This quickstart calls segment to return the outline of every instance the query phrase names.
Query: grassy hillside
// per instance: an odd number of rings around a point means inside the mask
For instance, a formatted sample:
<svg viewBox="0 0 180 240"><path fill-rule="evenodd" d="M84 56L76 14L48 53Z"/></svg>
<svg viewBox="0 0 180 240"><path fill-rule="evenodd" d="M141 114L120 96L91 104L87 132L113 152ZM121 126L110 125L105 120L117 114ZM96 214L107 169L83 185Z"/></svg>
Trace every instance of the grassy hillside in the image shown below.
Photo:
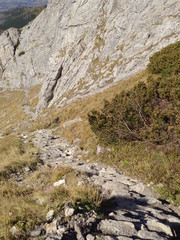
<svg viewBox="0 0 180 240"><path fill-rule="evenodd" d="M21 28L26 25L36 17L45 7L46 6L42 6L40 7L29 7L31 8L21 7L15 8L11 10L5 11L7 12L0 13L0 30L2 31L7 29L11 27L20 28Z"/></svg>

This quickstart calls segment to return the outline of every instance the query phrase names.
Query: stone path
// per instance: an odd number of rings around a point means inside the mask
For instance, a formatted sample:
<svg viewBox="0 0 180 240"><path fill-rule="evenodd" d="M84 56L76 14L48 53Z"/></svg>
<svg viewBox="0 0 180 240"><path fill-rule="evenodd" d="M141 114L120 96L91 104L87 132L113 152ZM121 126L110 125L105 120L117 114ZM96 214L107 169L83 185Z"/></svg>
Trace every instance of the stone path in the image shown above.
<svg viewBox="0 0 180 240"><path fill-rule="evenodd" d="M95 163L91 163L80 160L82 152L78 147L76 142L71 145L63 138L53 137L51 130L40 130L36 132L36 136L33 143L39 148L42 161L46 164L52 167L59 166L68 166L86 173L89 181L97 185L101 186L104 194L109 193L109 197L113 197L113 199L110 206L106 209L105 218L98 223L94 232L84 236L79 229L79 233L75 227L77 234L76 239L85 239L90 240L96 239L109 240L113 239L117 240L136 239L148 239L155 240L176 239L180 239L180 209L170 205L166 202L158 199L153 191L147 186L137 180L128 177L118 172L112 168ZM57 227L57 232L50 236L46 237L47 240L54 239L75 239L73 238L63 238L63 235L58 232L61 226Z"/></svg>

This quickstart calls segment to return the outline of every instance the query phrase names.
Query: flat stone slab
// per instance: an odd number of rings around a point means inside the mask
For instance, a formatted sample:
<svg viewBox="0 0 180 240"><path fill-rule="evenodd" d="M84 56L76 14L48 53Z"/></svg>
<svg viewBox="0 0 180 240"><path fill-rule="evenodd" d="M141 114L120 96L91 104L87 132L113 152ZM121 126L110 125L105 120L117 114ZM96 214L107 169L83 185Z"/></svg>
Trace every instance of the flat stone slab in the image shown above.
<svg viewBox="0 0 180 240"><path fill-rule="evenodd" d="M110 220L104 220L100 222L99 226L99 230L101 230L104 234L116 236L136 236L137 234L137 232L133 223L120 221Z"/></svg>

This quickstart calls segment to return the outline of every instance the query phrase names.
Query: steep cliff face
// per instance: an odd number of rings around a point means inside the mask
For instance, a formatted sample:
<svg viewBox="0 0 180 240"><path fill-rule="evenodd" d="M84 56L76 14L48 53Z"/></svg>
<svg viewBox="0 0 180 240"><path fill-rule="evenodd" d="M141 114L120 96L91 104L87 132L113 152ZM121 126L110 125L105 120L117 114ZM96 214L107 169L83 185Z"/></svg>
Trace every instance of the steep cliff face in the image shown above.
<svg viewBox="0 0 180 240"><path fill-rule="evenodd" d="M180 2L177 0L120 0L49 0L47 8L31 23L20 31L13 29L9 30L0 36L0 87L4 89L7 88L28 88L37 84L43 83L40 95L40 99L38 107L40 109L45 106L54 104L58 105L73 101L78 98L101 91L111 85L145 68L148 62L149 56L163 47L180 39L180 20L179 16L180 8Z"/></svg>

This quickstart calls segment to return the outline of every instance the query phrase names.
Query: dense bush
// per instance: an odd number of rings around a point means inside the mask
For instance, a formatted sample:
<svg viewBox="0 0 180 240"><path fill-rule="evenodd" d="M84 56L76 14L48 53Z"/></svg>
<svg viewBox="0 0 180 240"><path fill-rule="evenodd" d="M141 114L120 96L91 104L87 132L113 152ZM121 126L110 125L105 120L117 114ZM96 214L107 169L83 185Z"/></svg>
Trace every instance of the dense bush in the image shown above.
<svg viewBox="0 0 180 240"><path fill-rule="evenodd" d="M123 92L115 97L111 103L106 101L101 112L93 111L89 114L89 122L92 129L103 143L117 143L121 140L131 141L136 140L142 141L145 140L160 144L172 141L176 144L178 142L180 122L180 76L172 76L174 77L163 78L159 77L158 79L149 78L148 83L140 83L128 92Z"/></svg>
<svg viewBox="0 0 180 240"><path fill-rule="evenodd" d="M92 129L99 138L101 142L115 144L122 140L125 141L150 141L157 144L162 144L170 142L174 144L178 143L180 135L180 76L177 74L180 73L180 42L170 45L152 56L148 68L151 73L161 74L157 77L150 76L146 84L142 82L127 92L122 92L113 99L112 102L105 101L103 109L99 112L94 110L88 116L90 125Z"/></svg>
<svg viewBox="0 0 180 240"><path fill-rule="evenodd" d="M166 76L175 75L180 73L180 41L179 41L174 44L170 44L170 45L163 49L159 52L155 53L150 59L150 64L149 62L148 68L149 72L153 74L161 74L162 76Z"/></svg>

